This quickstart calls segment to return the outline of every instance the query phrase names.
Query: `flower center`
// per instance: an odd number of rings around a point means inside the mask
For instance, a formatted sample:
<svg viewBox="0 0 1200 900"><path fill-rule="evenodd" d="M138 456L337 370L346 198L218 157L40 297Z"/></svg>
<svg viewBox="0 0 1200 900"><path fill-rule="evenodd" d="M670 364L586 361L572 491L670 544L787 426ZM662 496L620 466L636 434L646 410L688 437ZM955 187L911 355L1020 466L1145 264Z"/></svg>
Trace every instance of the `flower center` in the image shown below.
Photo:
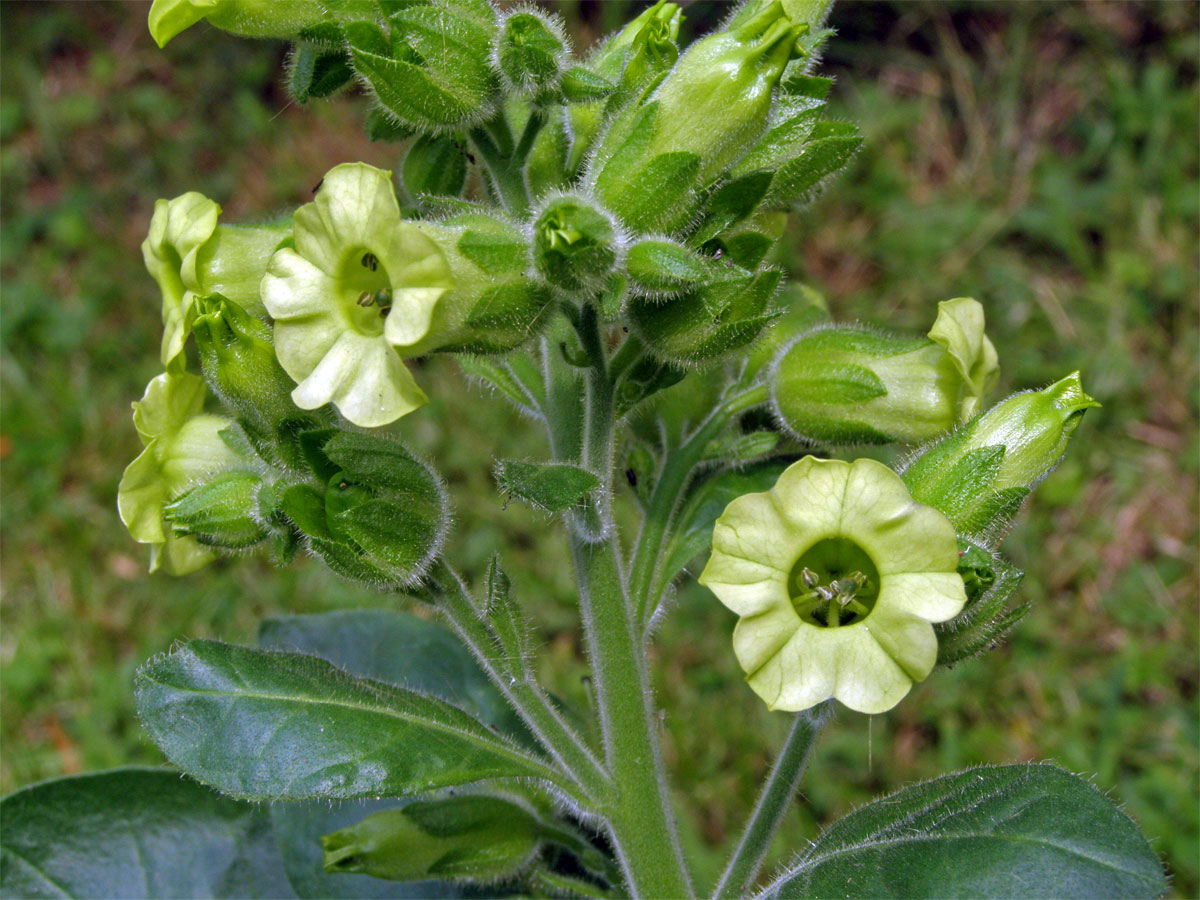
<svg viewBox="0 0 1200 900"><path fill-rule="evenodd" d="M832 538L819 541L803 553L793 566L788 582L789 594L798 616L807 623L823 627L837 627L860 622L870 614L878 597L880 582L878 571L868 554L854 542L845 538Z"/></svg>
<svg viewBox="0 0 1200 900"><path fill-rule="evenodd" d="M391 286L387 273L378 257L370 251L360 248L349 255L343 266L339 282L341 311L352 328L362 334L372 336L380 335L384 329L384 319L392 303Z"/></svg>

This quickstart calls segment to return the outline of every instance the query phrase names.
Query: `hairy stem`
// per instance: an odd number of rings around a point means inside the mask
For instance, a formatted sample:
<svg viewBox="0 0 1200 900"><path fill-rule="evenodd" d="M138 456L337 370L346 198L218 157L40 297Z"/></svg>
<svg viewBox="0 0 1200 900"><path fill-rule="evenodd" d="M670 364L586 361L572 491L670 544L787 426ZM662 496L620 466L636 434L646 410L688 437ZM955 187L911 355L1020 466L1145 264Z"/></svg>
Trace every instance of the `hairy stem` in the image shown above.
<svg viewBox="0 0 1200 900"><path fill-rule="evenodd" d="M747 896L754 883L773 837L796 791L809 759L816 739L831 713L833 701L827 701L810 710L799 713L761 792L744 832L713 894L714 900Z"/></svg>
<svg viewBox="0 0 1200 900"><path fill-rule="evenodd" d="M637 605L637 620L642 626L653 613L659 599L653 590L667 531L686 487L707 446L729 423L737 414L766 402L769 397L767 386L759 385L729 399L716 409L682 446L667 453L663 470L651 496L636 547L629 583L631 595Z"/></svg>
<svg viewBox="0 0 1200 900"><path fill-rule="evenodd" d="M594 363L588 374L582 464L602 477L595 512L602 530L598 538L577 527L572 528L571 549L576 571L585 636L593 671L607 766L620 794L607 815L611 836L633 897L690 897L692 890L678 841L657 734L649 672L623 576L611 509L614 428L613 391L595 310L589 304L580 316L579 333L584 349Z"/></svg>
<svg viewBox="0 0 1200 900"><path fill-rule="evenodd" d="M455 632L469 648L489 678L563 770L579 785L592 812L598 812L606 806L614 792L607 773L583 740L565 720L550 699L532 677L518 678L506 674L503 660L499 659L496 638L455 572L445 562L439 562L433 574L437 581L437 606L447 618Z"/></svg>

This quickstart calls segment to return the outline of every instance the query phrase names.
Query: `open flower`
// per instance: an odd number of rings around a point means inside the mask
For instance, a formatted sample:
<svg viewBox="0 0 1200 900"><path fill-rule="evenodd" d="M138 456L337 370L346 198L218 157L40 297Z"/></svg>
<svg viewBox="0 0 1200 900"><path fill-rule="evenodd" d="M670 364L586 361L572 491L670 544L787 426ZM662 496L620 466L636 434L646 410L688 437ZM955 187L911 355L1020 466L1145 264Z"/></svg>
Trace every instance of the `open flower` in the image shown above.
<svg viewBox="0 0 1200 900"><path fill-rule="evenodd" d="M891 708L933 670L938 642L932 624L953 618L967 602L963 582L957 571L958 551L955 529L942 513L914 501L898 476L883 464L863 458L852 463L807 457L787 468L771 491L745 495L732 501L714 526L712 556L699 580L741 618L734 631L734 650L751 686L773 709L804 710L832 697L858 712L877 713Z"/></svg>
<svg viewBox="0 0 1200 900"><path fill-rule="evenodd" d="M190 318L197 285L197 259L200 249L213 235L217 228L220 206L200 193L190 192L170 200L161 199L156 202L148 234L141 247L146 267L159 286L162 294L164 332L161 350L162 364L172 371L182 352L190 327Z"/></svg>
<svg viewBox="0 0 1200 900"><path fill-rule="evenodd" d="M403 221L388 172L361 163L339 165L326 174L314 201L297 210L294 220L295 249L280 249L272 257L261 285L262 298L275 323L274 339L279 363L298 384L291 397L298 407L310 410L332 402L348 420L365 427L382 426L416 409L427 400L394 348L418 345L431 329L436 306L453 284L448 264L437 246L414 225Z"/></svg>
<svg viewBox="0 0 1200 900"><path fill-rule="evenodd" d="M164 506L207 477L237 466L243 461L224 441L219 433L231 424L228 419L201 413L206 391L204 380L188 373L163 373L150 382L141 401L134 403L134 424L146 448L125 470L118 489L118 507L122 520L135 540L151 545L151 572L161 567L170 574L181 575L198 569L216 557L193 538L176 535L163 520Z"/></svg>

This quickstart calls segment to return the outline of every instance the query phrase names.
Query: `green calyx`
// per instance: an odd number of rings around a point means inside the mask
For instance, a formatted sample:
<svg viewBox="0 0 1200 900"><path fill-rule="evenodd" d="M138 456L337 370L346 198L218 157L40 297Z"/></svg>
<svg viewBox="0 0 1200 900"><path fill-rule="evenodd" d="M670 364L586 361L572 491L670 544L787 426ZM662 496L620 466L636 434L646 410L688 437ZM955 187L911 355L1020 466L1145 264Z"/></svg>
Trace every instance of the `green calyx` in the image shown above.
<svg viewBox="0 0 1200 900"><path fill-rule="evenodd" d="M552 199L536 218L533 228L533 259L538 272L552 285L569 290L601 286L618 262L620 243L617 230L610 218L579 197L564 196Z"/></svg>
<svg viewBox="0 0 1200 900"><path fill-rule="evenodd" d="M1085 411L1101 405L1084 392L1077 371L1042 390L1022 393L1010 397L925 450L910 462L902 474L914 497L943 511L961 533L979 535L991 541L1004 531L1026 495L1058 465Z"/></svg>
<svg viewBox="0 0 1200 900"><path fill-rule="evenodd" d="M467 796L428 801L416 801L403 807L374 814L351 827L321 837L326 872L360 873L395 881L417 881L432 878L470 878L474 880L497 880L516 874L528 864L540 842L537 819L523 807L503 799L486 796Z"/></svg>
<svg viewBox="0 0 1200 900"><path fill-rule="evenodd" d="M682 229L695 215L696 192L708 186L747 153L767 126L775 89L787 64L797 54L797 40L808 26L791 24L777 1L734 30L719 32L695 42L643 101L631 102L616 115L597 148L589 168L588 181L607 208L636 230L673 232Z"/></svg>
<svg viewBox="0 0 1200 900"><path fill-rule="evenodd" d="M253 546L267 537L269 532L259 508L259 494L264 484L260 475L249 471L232 471L221 474L183 494L163 507L164 515L175 535L194 537L201 544L231 549L243 549Z"/></svg>
<svg viewBox="0 0 1200 900"><path fill-rule="evenodd" d="M741 618L734 632L734 650L752 688L774 709L803 710L832 697L860 712L879 713L894 706L936 664L938 644L932 624L956 617L966 602L963 580L958 573L958 542L952 524L938 511L915 501L897 475L880 463L861 459L851 463L806 457L785 470L771 491L743 495L729 504L714 526L712 555L699 580Z"/></svg>
<svg viewBox="0 0 1200 900"><path fill-rule="evenodd" d="M265 441L276 439L279 423L296 416L297 410L290 396L294 383L276 359L271 329L265 322L247 312L236 303L218 294L197 299L193 330L203 372L211 388L235 413L254 439Z"/></svg>
<svg viewBox="0 0 1200 900"><path fill-rule="evenodd" d="M508 84L517 91L536 97L556 88L560 80L568 58L568 47L561 23L555 19L539 11L525 9L510 14L503 20L496 48L496 65Z"/></svg>

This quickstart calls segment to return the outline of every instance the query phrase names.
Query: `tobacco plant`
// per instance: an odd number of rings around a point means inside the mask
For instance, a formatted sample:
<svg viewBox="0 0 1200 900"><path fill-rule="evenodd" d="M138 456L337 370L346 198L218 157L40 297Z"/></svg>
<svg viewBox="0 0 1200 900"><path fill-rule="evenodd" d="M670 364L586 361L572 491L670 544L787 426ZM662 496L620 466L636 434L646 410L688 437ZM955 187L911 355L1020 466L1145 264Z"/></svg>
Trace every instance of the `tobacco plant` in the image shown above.
<svg viewBox="0 0 1200 900"><path fill-rule="evenodd" d="M288 566L299 555L394 597L394 608L267 620L256 648L187 640L146 663L135 676L138 714L173 768L129 768L36 784L2 801L4 896L414 896L661 897L1156 896L1166 889L1159 862L1132 822L1089 782L1049 764L979 767L908 787L850 813L769 876L760 868L831 712L882 714L903 700L914 683L992 649L1028 610L1016 591L1022 576L997 549L1027 496L1061 459L1091 400L1077 373L992 403L999 363L977 300L941 301L924 336L831 321L819 301L770 262L791 210L811 199L860 147L856 127L824 116L831 81L816 73L829 10L827 0L751 0L732 6L718 30L680 47L681 6L660 0L592 49L576 55L561 20L540 8L464 0L154 0L148 28L160 46L200 20L240 35L290 40L289 89L301 103L359 84L376 102L365 126L373 139L399 143L395 173L350 160L322 175L309 202L274 222L227 223L217 202L195 192L156 201L142 253L163 298L162 370L132 408L143 448L119 484L119 516L157 570L184 577L220 557L255 552ZM475 387L517 407L546 438L543 458L494 460L495 500L538 508L569 545L594 698L590 709L574 710L539 683L533 599L514 594L498 551L480 584L457 572L450 504L436 461L414 455L403 439L430 394L457 388L429 382L405 360L450 353ZM739 618L730 639L748 689L793 724L718 885L696 884L676 834L647 652L679 582L692 574ZM900 466L854 457L855 446L907 445Z"/></svg>

